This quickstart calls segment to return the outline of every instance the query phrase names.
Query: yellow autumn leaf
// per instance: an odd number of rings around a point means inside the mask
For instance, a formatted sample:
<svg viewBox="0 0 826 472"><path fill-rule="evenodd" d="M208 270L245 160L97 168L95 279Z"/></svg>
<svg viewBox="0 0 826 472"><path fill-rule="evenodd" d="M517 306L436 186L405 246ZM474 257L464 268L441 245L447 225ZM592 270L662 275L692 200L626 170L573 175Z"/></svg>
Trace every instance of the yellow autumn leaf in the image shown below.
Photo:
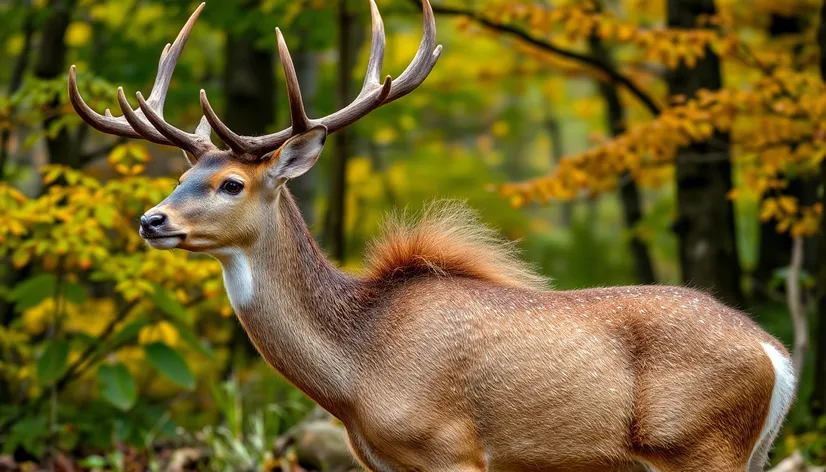
<svg viewBox="0 0 826 472"><path fill-rule="evenodd" d="M6 50L8 54L12 56L16 56L22 51L24 44L24 39L22 34L15 34L10 36L6 42Z"/></svg>
<svg viewBox="0 0 826 472"><path fill-rule="evenodd" d="M797 202L796 198L789 196L781 196L778 200L778 204L783 211L789 214L796 213L797 209Z"/></svg>
<svg viewBox="0 0 826 472"><path fill-rule="evenodd" d="M155 342L163 342L171 346L175 346L179 340L180 336L176 327L167 321L161 321L155 324L143 327L139 333L138 338L140 344L149 344Z"/></svg>
<svg viewBox="0 0 826 472"><path fill-rule="evenodd" d="M399 119L399 125L403 131L409 131L415 129L417 125L416 119L412 116L408 114L403 114Z"/></svg>
<svg viewBox="0 0 826 472"><path fill-rule="evenodd" d="M73 22L67 28L64 39L69 46L78 47L86 45L90 41L92 34L92 30L89 24L84 22Z"/></svg>
<svg viewBox="0 0 826 472"><path fill-rule="evenodd" d="M630 40L634 37L636 30L634 26L626 23L627 24L621 24L617 27L616 36L619 41L626 41Z"/></svg>
<svg viewBox="0 0 826 472"><path fill-rule="evenodd" d="M365 182L370 177L372 164L370 160L365 157L352 157L348 163L347 176L347 181L356 184Z"/></svg>
<svg viewBox="0 0 826 472"><path fill-rule="evenodd" d="M778 212L779 208L776 199L772 198L766 198L763 202L761 206L760 213L760 217L761 221L767 221L774 217Z"/></svg>
<svg viewBox="0 0 826 472"><path fill-rule="evenodd" d="M503 120L498 120L494 122L491 128L491 131L493 135L500 138L509 134L510 128L509 124Z"/></svg>
<svg viewBox="0 0 826 472"><path fill-rule="evenodd" d="M382 145L386 145L391 143L396 140L397 136L396 132L393 128L387 127L383 127L374 132L374 140L377 144Z"/></svg>

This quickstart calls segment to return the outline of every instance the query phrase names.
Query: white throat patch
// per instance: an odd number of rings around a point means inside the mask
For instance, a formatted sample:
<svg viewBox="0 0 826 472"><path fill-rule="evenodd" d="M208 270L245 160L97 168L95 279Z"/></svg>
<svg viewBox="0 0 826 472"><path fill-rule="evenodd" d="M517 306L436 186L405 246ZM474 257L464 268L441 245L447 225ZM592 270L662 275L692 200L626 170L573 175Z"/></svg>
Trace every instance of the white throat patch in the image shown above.
<svg viewBox="0 0 826 472"><path fill-rule="evenodd" d="M222 265L224 282L231 305L236 312L243 307L251 302L253 297L253 281L252 272L246 255L242 250L235 248L228 248L221 251L218 258Z"/></svg>

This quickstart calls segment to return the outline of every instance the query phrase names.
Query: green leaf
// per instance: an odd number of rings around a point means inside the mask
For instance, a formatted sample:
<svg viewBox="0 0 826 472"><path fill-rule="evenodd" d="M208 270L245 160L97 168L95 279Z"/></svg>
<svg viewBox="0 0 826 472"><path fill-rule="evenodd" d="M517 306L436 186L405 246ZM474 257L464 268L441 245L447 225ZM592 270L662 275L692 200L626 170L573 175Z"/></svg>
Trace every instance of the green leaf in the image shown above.
<svg viewBox="0 0 826 472"><path fill-rule="evenodd" d="M138 335L141 329L149 324L149 319L141 319L128 323L112 336L111 344L117 346L137 338Z"/></svg>
<svg viewBox="0 0 826 472"><path fill-rule="evenodd" d="M101 395L109 402L118 408L124 411L129 410L135 403L137 399L137 388L134 379L129 371L123 363L108 365L101 365L98 370L97 379Z"/></svg>
<svg viewBox="0 0 826 472"><path fill-rule="evenodd" d="M69 301L75 304L81 304L85 302L87 297L85 289L80 285L76 283L72 282L67 282L64 286L63 296Z"/></svg>
<svg viewBox="0 0 826 472"><path fill-rule="evenodd" d="M150 363L161 373L178 385L188 390L194 389L195 385L195 380L186 363L179 353L162 342L155 342L145 346L145 352Z"/></svg>
<svg viewBox="0 0 826 472"><path fill-rule="evenodd" d="M10 445L4 446L7 452L12 452L18 445L22 445L25 450L36 456L42 455L45 439L49 432L48 425L44 417L29 417L21 420L14 424L8 436Z"/></svg>
<svg viewBox="0 0 826 472"><path fill-rule="evenodd" d="M176 319L186 323L191 322L191 318L185 307L172 296L169 291L162 287L156 285L156 289L153 295L153 300L158 308L164 313Z"/></svg>
<svg viewBox="0 0 826 472"><path fill-rule="evenodd" d="M54 381L63 373L66 368L69 347L69 343L64 340L56 340L50 342L37 362L37 371L38 377L42 385L49 385Z"/></svg>
<svg viewBox="0 0 826 472"><path fill-rule="evenodd" d="M29 278L16 285L9 294L10 300L16 302L16 307L18 311L22 311L32 307L38 304L45 299L54 295L58 278L54 274L48 273L44 273Z"/></svg>

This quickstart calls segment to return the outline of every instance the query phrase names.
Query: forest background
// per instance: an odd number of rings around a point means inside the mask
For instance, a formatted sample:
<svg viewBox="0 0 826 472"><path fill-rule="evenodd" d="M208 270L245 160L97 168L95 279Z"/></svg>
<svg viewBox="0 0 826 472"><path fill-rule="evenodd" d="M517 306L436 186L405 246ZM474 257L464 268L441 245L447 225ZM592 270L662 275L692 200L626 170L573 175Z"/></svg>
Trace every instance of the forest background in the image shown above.
<svg viewBox="0 0 826 472"><path fill-rule="evenodd" d="M290 184L313 231L331 258L347 270L359 271L363 248L379 230L383 214L395 207L416 209L435 198L459 198L478 210L483 221L520 244L524 255L560 289L627 284L689 284L744 310L792 349L802 380L797 402L773 456L775 462L798 450L808 462L826 464L826 220L822 219L826 179L826 8L820 0L506 0L433 0L443 55L425 83L413 95L380 109L332 139L315 169ZM80 121L67 100L68 65L76 63L81 91L95 110L117 109L116 87L148 93L162 47L171 40L198 3L184 0L0 0L0 453L0 468L66 467L105 470L167 470L186 461L211 470L296 470L302 440L285 440L310 418L327 424L306 398L262 363L231 311L216 261L178 251L149 251L137 234L137 217L169 193L186 164L178 150L101 135ZM209 2L180 60L166 102L165 117L184 129L194 128L201 114L197 91L206 88L228 126L244 135L263 134L287 126L289 118L273 28L279 25L290 44L309 115L325 115L351 100L359 88L369 47L369 8L367 0L245 0ZM421 35L421 4L416 0L378 0L388 32L384 71L396 77L411 59Z"/></svg>

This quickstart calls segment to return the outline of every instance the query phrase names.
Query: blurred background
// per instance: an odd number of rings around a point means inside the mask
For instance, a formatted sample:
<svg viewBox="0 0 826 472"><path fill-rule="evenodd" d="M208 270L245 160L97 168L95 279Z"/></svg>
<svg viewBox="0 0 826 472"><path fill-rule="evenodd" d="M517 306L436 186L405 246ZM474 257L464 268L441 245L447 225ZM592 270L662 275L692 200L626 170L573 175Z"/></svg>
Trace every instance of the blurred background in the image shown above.
<svg viewBox="0 0 826 472"><path fill-rule="evenodd" d="M330 139L316 168L290 184L310 228L332 259L347 271L359 272L362 252L390 208L417 208L436 198L464 199L506 238L518 240L525 256L560 289L627 284L685 284L703 289L746 312L790 347L803 379L795 407L773 454L774 463L791 455L811 464L826 463L826 224L821 218L826 178L826 10L821 0L472 0L433 0L443 54L429 78L411 95L378 110ZM0 0L0 457L0 470L349 470L340 427L262 362L231 312L217 261L183 252L149 250L137 234L137 217L169 194L186 163L179 150L103 135L81 122L67 101L68 66L76 63L80 90L93 108L119 114L115 88L149 94L163 45L172 41L198 2L178 0ZM167 121L192 130L201 116L197 92L206 89L224 121L239 134L266 134L288 126L288 109L273 27L280 26L291 49L310 116L329 115L359 91L370 44L368 0L211 0L203 12L176 69L165 107ZM412 58L422 33L419 0L378 0L388 33L384 73L397 77Z"/></svg>

